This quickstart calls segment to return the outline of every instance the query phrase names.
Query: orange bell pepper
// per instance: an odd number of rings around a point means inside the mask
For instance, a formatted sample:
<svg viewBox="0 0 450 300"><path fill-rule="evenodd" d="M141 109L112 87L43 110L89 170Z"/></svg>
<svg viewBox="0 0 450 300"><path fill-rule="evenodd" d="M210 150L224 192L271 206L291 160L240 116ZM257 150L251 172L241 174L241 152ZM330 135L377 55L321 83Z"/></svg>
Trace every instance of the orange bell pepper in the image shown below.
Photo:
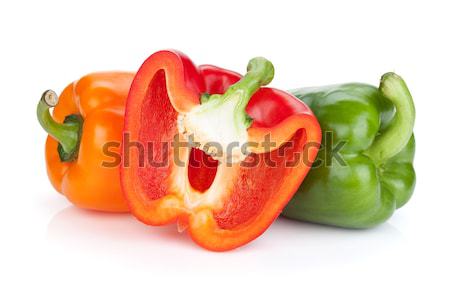
<svg viewBox="0 0 450 300"><path fill-rule="evenodd" d="M117 144L117 153L121 152L119 146L122 136L125 102L134 74L122 72L92 73L66 87L59 98L53 91L49 90L44 93L38 105L37 113L40 124L49 134L46 144L46 163L48 176L54 188L65 196L75 205L82 208L112 212L127 212L128 208L122 194L120 183L119 166L111 167L105 167L103 163L111 160L111 156L107 156L104 150L105 145L112 142ZM54 106L53 117L49 110Z"/></svg>

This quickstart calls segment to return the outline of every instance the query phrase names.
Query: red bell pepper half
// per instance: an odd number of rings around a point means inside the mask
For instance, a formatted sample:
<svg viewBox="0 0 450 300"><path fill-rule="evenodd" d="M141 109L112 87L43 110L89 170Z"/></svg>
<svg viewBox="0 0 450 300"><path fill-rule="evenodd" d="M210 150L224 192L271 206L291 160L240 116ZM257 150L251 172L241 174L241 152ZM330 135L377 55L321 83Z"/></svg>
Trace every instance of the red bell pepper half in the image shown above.
<svg viewBox="0 0 450 300"><path fill-rule="evenodd" d="M274 72L272 64L263 58L255 58L250 61L247 74L243 77L236 73L208 65L196 67L186 55L176 51L160 51L150 56L140 68L131 86L126 107L124 132L128 135L130 149L127 154L127 141L123 143L121 178L124 193L133 214L141 221L150 225L160 225L177 222L180 229L187 229L193 240L207 249L218 251L229 250L248 243L263 233L277 217L303 180L316 156L321 139L321 130L315 117L307 106L290 94L273 88L260 88L272 80ZM223 150L233 142L240 145L231 151ZM174 141L184 143L185 147L176 147ZM244 143L248 146L245 151L240 148ZM267 147L267 137L271 144ZM143 145L144 150L135 144Z"/></svg>

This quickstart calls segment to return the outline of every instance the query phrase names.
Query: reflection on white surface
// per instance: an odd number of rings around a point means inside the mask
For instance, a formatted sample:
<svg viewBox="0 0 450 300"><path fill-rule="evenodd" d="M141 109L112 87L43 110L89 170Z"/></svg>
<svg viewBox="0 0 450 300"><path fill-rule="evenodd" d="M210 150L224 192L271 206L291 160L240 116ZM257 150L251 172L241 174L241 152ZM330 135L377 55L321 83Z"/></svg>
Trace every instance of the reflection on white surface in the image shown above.
<svg viewBox="0 0 450 300"><path fill-rule="evenodd" d="M371 230L349 230L297 222L280 217L260 238L245 246L233 251L222 253L216 253L205 250L193 243L187 235L178 233L175 225L156 227L145 226L128 214L109 214L84 211L71 206L62 210L54 216L48 227L47 237L52 246L62 247L63 252L70 251L74 255L88 255L99 256L117 263L132 264L137 267L167 270L175 269L188 270L193 267L206 269L219 268L226 269L241 265L248 266L250 271L260 268L293 268L320 268L365 260L392 250L403 241L401 233L394 227L388 223Z"/></svg>

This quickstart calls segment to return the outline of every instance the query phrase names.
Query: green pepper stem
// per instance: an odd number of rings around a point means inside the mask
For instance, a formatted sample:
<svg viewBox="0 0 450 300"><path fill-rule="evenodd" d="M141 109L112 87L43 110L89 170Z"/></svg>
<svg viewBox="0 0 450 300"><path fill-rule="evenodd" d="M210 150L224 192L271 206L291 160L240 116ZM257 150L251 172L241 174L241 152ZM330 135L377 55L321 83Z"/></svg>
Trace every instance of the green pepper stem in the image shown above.
<svg viewBox="0 0 450 300"><path fill-rule="evenodd" d="M57 94L51 90L46 90L42 95L37 107L37 117L43 129L51 136L58 141L65 153L71 154L77 151L78 146L79 142L80 125L78 122L74 122L60 123L56 122L51 115L49 109L57 105L59 100Z"/></svg>
<svg viewBox="0 0 450 300"><path fill-rule="evenodd" d="M245 111L245 109L250 99L255 92L262 86L269 84L272 80L274 76L274 67L272 63L268 60L262 57L255 57L248 62L247 69L247 73L236 83L230 86L222 97L225 101L228 99L233 98L237 95L239 95L240 99L238 107L241 111Z"/></svg>
<svg viewBox="0 0 450 300"><path fill-rule="evenodd" d="M246 107L252 96L260 87L269 83L273 79L274 73L274 68L271 62L260 56L249 61L247 68L247 73L237 82L229 87L224 94L203 94L200 99L201 105L196 106L190 111L184 115L180 115L178 119L178 129L188 140L192 138L198 148L205 149L206 153L212 155L215 159L230 162L234 162L244 160L247 154L240 151L242 145L248 142L248 134L247 130L252 123L252 119L246 112ZM228 149L230 145L239 145L239 147L233 149L232 153L223 153L215 147L207 147L213 143L218 143L222 146L221 150Z"/></svg>
<svg viewBox="0 0 450 300"><path fill-rule="evenodd" d="M390 72L383 75L380 82L379 90L395 107L395 115L393 120L384 132L375 138L375 140L371 146L364 152L378 164L381 164L401 151L408 142L413 132L413 128L415 119L415 109L412 97L405 82L401 77L394 73Z"/></svg>

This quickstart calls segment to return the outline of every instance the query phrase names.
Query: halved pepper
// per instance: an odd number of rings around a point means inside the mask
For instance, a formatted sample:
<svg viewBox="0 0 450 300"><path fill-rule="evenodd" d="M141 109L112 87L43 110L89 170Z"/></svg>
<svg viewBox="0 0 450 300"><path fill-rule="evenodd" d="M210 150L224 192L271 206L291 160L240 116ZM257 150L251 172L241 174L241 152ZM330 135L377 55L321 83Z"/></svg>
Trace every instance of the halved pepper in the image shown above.
<svg viewBox="0 0 450 300"><path fill-rule="evenodd" d="M415 115L414 102L406 85L401 77L393 73L387 73L382 76L379 88L367 84L353 83L295 90L293 93L308 104L317 116L324 133L323 146L318 155L316 163L293 198L283 211L283 215L294 219L350 228L369 228L384 222L410 199L415 185L415 172L413 166L415 144L413 130Z"/></svg>
<svg viewBox="0 0 450 300"><path fill-rule="evenodd" d="M318 122L308 107L292 95L280 90L260 87L270 82L274 72L272 64L263 58L256 58L250 61L247 74L243 77L235 73L209 65L197 67L184 54L174 51L160 51L150 56L139 70L132 84L126 105L124 133L130 143L123 142L121 177L123 190L132 212L141 221L150 225L161 225L177 222L180 230L186 229L194 241L208 249L218 251L230 250L245 244L262 234L276 218L297 189L308 171L317 153L321 137L321 132ZM218 151L229 146L234 142L249 145L247 151ZM269 137L271 142L270 148L263 140ZM176 148L176 143L185 145ZM217 147L208 147L213 143Z"/></svg>
<svg viewBox="0 0 450 300"><path fill-rule="evenodd" d="M68 85L59 97L53 91L49 90L44 93L37 107L37 116L41 125L49 134L45 147L46 163L48 176L54 188L59 192L63 194L75 205L82 208L111 212L127 212L128 208L122 194L119 175L119 163L108 165L113 157L106 152L104 147L111 143L115 143L115 156L119 155L123 126L125 102L134 74L125 72L105 72L89 74ZM53 115L48 111L54 106Z"/></svg>

